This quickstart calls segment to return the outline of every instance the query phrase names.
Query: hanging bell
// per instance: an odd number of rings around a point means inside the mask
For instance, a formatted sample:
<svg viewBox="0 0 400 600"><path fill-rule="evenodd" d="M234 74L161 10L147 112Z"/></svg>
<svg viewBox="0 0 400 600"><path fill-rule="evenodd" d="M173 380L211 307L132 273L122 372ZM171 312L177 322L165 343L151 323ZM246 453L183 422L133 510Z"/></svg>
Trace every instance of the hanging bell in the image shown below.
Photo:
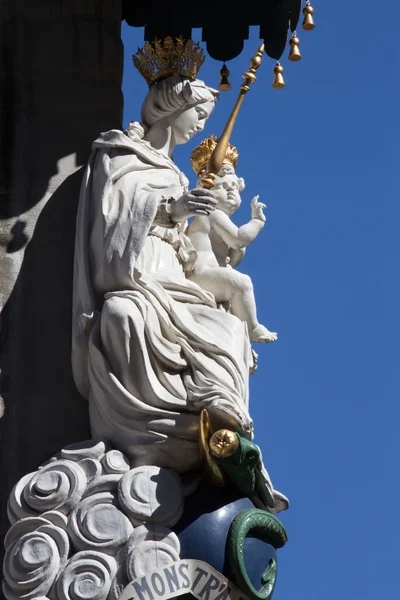
<svg viewBox="0 0 400 600"><path fill-rule="evenodd" d="M230 74L230 72L225 63L224 63L220 71L221 80L220 81L218 88L222 91L228 91L231 89L231 85L228 78Z"/></svg>
<svg viewBox="0 0 400 600"><path fill-rule="evenodd" d="M304 9L303 8L304 21L303 19L302 29L308 31L313 30L315 27L314 19L313 18L314 10L309 1L308 0Z"/></svg>
<svg viewBox="0 0 400 600"><path fill-rule="evenodd" d="M290 46L290 52L288 57L290 61L295 62L299 61L302 57L299 47L300 41L298 37L296 36L296 32L294 32L292 37L289 42Z"/></svg>
<svg viewBox="0 0 400 600"><path fill-rule="evenodd" d="M285 87L285 83L283 78L283 74L284 70L280 63L278 61L277 63L273 70L274 76L272 87L277 90L283 89Z"/></svg>

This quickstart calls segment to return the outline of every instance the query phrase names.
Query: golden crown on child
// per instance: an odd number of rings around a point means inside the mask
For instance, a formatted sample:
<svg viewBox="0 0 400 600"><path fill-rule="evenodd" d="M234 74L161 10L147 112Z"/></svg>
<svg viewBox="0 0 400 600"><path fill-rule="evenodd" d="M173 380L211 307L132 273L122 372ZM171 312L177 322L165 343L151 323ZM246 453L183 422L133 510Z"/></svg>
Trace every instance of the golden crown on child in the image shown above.
<svg viewBox="0 0 400 600"><path fill-rule="evenodd" d="M190 158L192 166L197 175L200 177L206 172L208 163L213 152L217 144L218 140L215 135L211 135L205 139L193 150ZM235 169L237 164L239 155L237 148L228 143L228 146L223 163L230 165Z"/></svg>
<svg viewBox="0 0 400 600"><path fill-rule="evenodd" d="M193 79L195 79L200 68L205 60L204 50L191 39L187 40L181 36L174 39L169 36L162 40L157 39L151 43L147 42L136 54L132 56L134 66L135 66L144 78L150 87L157 82L170 76L176 74Z"/></svg>

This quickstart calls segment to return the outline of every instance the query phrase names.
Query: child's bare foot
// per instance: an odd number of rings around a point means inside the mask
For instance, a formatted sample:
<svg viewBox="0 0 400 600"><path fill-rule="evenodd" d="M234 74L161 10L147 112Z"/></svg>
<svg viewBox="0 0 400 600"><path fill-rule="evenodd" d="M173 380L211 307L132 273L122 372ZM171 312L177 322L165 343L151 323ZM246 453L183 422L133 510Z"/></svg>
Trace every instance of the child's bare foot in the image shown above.
<svg viewBox="0 0 400 600"><path fill-rule="evenodd" d="M278 337L277 333L271 332L265 327L260 324L256 327L249 333L250 341L255 342L267 343L277 341Z"/></svg>

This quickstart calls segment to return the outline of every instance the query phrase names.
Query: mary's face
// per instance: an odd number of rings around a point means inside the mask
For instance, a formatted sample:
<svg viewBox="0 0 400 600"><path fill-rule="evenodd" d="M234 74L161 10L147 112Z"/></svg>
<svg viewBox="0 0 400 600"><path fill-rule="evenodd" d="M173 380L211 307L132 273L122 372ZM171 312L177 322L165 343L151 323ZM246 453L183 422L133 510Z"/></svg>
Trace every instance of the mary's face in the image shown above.
<svg viewBox="0 0 400 600"><path fill-rule="evenodd" d="M176 144L183 144L187 142L198 132L203 130L206 122L214 108L214 101L208 101L179 111L171 117L170 123L175 141Z"/></svg>

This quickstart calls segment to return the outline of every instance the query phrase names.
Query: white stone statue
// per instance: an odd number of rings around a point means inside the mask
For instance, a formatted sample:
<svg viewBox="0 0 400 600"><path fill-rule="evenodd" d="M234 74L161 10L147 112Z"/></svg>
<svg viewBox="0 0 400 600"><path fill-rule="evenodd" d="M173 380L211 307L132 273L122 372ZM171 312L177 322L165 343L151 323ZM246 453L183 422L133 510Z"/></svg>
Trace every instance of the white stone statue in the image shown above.
<svg viewBox="0 0 400 600"><path fill-rule="evenodd" d="M247 323L251 342L271 342L277 340L277 334L270 331L258 322L253 286L250 277L233 269L243 258L245 249L257 236L263 228L266 220L263 210L266 206L258 201L258 196L254 197L251 203L251 221L238 228L229 217L240 207L241 201L240 193L244 190L244 180L236 176L234 167L230 164L224 164L216 176L213 189L217 202L215 209L208 215L196 215L190 224L187 233L197 253L197 257L190 278L206 290L213 294L217 302L229 303L231 313Z"/></svg>
<svg viewBox="0 0 400 600"><path fill-rule="evenodd" d="M208 410L215 424L237 430L247 437L252 436L252 423L248 410L248 378L252 357L246 324L235 316L220 310L215 297L185 275L192 267L196 253L184 231L188 217L211 214L216 204L213 193L199 188L188 192L188 182L171 158L175 145L184 143L202 129L213 108L217 93L198 80L192 81L175 74L151 88L142 108L142 124L132 123L125 133L115 130L103 134L96 140L83 182L77 221L74 292L73 339L73 371L78 390L89 400L93 437L108 439L131 459L132 465L153 464L182 472L199 467L198 436L199 414L204 407Z"/></svg>
<svg viewBox="0 0 400 600"><path fill-rule="evenodd" d="M197 188L188 192L188 181L171 158L175 145L185 143L202 130L214 107L217 92L196 79L175 73L152 86L142 106L142 123L131 123L125 132L114 130L101 134L93 145L93 151L83 178L77 220L75 251L72 364L78 390L88 400L93 440L68 446L33 473L26 474L15 486L8 501L8 514L11 526L6 538L3 593L6 599L69 600L82 597L98 600L117 600L128 582L158 567L176 562L180 555L180 542L173 529L183 514L185 497L194 492L202 476L199 438L200 414L206 408L215 429L226 427L251 440L252 423L248 410L248 380L253 361L246 318L221 309L219 295L188 275L202 262L186 232L188 217L211 219L221 211L221 194ZM265 490L263 506L275 513L288 507L287 499L273 488L260 458L259 483ZM253 204L260 230L262 206ZM229 251L232 266L239 261Z"/></svg>

